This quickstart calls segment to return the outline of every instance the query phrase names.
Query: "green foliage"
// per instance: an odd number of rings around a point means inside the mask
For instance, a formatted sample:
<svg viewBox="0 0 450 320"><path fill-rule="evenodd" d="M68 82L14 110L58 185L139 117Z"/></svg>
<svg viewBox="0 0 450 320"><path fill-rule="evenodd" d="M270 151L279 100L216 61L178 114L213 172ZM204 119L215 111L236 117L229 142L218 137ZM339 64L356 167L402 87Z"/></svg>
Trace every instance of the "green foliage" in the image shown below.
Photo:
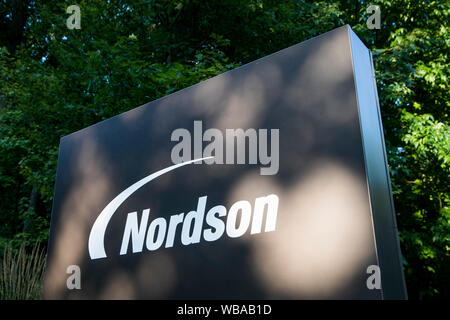
<svg viewBox="0 0 450 320"><path fill-rule="evenodd" d="M448 114L450 102L450 92L448 82L450 72L448 57L450 42L448 20L450 9L449 3L439 1L414 3L407 1L401 1L405 6L396 6L384 19L395 25L386 36L387 43L383 46L379 45L374 49L375 65L389 161L396 210L409 295L413 298L448 297L450 284L450 197L449 193L450 179L450 131ZM385 2L381 2L382 13Z"/></svg>
<svg viewBox="0 0 450 320"><path fill-rule="evenodd" d="M211 77L344 24L349 24L373 53L390 170L409 296L415 298L446 297L450 296L449 130L448 115L450 101L448 56L450 40L448 23L450 8L448 1L377 0L371 1L243 0L178 0L174 1L160 0L81 0L77 3L81 9L81 30L67 30L65 10L71 1L5 1L0 2L0 153L0 245L9 240L46 243L48 233L59 141L62 136ZM380 5L382 24L380 30L371 30L366 27L367 7L372 4Z"/></svg>

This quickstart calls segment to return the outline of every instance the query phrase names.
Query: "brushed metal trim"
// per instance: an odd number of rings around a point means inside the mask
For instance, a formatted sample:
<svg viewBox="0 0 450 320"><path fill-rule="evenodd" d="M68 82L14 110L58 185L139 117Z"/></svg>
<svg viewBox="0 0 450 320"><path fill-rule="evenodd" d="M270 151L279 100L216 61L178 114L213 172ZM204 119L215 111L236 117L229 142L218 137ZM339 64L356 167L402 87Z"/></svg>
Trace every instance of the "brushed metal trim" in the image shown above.
<svg viewBox="0 0 450 320"><path fill-rule="evenodd" d="M375 237L377 257L381 273L382 291L383 299L407 299L407 294L401 259L401 254L396 224L395 211L392 196L381 118L371 53L349 26L349 36L357 101L367 178Z"/></svg>

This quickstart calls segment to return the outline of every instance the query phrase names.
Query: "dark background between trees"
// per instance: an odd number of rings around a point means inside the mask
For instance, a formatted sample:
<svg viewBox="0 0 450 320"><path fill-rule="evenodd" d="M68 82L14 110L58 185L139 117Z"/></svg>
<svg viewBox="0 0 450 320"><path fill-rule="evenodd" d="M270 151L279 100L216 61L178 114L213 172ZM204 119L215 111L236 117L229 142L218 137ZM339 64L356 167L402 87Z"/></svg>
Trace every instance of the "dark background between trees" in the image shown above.
<svg viewBox="0 0 450 320"><path fill-rule="evenodd" d="M349 24L373 53L397 217L409 297L414 299L445 298L450 296L450 186L449 76L449 18L450 6L448 1L383 0L375 1L175 0L128 0L33 1L0 0L0 248L11 242L17 245L25 239L29 243L47 243L59 141L60 137L208 78L345 24ZM81 7L81 30L68 30L66 8L74 3ZM371 3L381 8L381 30L369 30L365 24L369 15L366 10Z"/></svg>

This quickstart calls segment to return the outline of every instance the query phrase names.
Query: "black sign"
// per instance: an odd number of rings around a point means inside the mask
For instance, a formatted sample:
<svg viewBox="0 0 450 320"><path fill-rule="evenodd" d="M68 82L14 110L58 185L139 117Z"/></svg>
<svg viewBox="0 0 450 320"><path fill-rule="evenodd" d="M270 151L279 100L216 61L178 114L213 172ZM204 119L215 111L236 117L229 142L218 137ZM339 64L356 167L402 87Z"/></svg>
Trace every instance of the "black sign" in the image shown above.
<svg viewBox="0 0 450 320"><path fill-rule="evenodd" d="M74 133L61 139L52 216L44 296L51 299L272 299L395 299L406 298L371 54L348 26L344 26L251 63Z"/></svg>

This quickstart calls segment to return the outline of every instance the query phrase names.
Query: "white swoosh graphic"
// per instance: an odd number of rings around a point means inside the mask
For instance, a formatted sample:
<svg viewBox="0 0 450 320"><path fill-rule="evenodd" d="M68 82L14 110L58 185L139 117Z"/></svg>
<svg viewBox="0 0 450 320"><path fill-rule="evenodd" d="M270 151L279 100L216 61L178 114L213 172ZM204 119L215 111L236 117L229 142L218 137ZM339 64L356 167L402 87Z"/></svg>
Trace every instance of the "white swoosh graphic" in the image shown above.
<svg viewBox="0 0 450 320"><path fill-rule="evenodd" d="M90 257L92 259L107 258L104 247L104 238L107 225L117 209L127 198L140 188L149 182L158 177L177 168L199 161L213 158L215 157L207 157L203 158L200 158L177 164L158 171L138 181L123 191L110 202L101 212L94 223L89 236L88 246Z"/></svg>

